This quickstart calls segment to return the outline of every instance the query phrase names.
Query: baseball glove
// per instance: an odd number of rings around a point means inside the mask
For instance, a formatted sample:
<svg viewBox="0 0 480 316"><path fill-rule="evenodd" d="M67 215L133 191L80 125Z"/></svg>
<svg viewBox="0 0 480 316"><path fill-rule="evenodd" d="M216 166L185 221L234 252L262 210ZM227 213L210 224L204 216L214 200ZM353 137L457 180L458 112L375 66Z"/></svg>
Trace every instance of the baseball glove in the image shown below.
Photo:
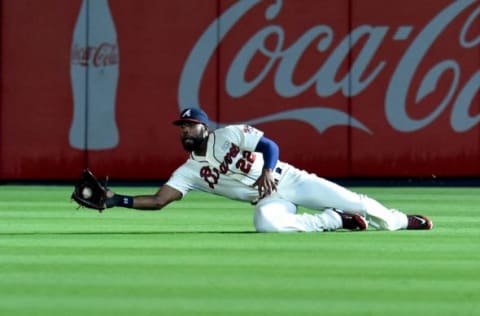
<svg viewBox="0 0 480 316"><path fill-rule="evenodd" d="M81 174L75 185L71 198L77 202L80 207L85 207L102 211L106 208L107 192L106 185L102 184L92 173L89 169L85 169Z"/></svg>

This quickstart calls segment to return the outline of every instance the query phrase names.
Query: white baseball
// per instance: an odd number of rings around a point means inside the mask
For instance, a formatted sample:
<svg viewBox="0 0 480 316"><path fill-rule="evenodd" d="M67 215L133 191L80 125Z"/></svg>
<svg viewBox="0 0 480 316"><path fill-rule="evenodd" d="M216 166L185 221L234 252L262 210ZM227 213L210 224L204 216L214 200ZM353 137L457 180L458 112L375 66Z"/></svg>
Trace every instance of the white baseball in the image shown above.
<svg viewBox="0 0 480 316"><path fill-rule="evenodd" d="M84 189L83 187L82 194L85 199L89 199L92 195L92 191L89 187L85 187Z"/></svg>

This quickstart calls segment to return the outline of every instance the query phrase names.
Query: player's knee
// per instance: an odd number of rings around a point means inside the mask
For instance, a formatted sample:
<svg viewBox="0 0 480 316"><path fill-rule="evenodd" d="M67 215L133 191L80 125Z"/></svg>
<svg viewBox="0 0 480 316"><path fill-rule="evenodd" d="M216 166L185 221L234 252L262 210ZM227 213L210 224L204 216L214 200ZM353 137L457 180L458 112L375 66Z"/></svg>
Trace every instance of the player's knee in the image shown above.
<svg viewBox="0 0 480 316"><path fill-rule="evenodd" d="M257 232L267 233L270 232L279 232L279 230L274 223L271 214L272 213L268 211L268 209L260 207L255 210L254 221L254 225Z"/></svg>

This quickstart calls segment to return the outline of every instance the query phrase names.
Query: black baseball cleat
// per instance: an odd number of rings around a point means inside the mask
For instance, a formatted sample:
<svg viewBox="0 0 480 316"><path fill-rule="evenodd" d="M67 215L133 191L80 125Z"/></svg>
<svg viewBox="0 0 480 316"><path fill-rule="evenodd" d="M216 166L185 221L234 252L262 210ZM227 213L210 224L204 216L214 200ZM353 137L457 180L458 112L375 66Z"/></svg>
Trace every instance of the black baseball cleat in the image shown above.
<svg viewBox="0 0 480 316"><path fill-rule="evenodd" d="M359 215L355 214L341 212L334 210L338 214L340 215L342 222L342 228L354 231L362 231L367 229L368 227L368 223L366 219Z"/></svg>
<svg viewBox="0 0 480 316"><path fill-rule="evenodd" d="M407 230L429 230L433 228L433 224L431 220L427 217L423 215L407 215L408 221Z"/></svg>

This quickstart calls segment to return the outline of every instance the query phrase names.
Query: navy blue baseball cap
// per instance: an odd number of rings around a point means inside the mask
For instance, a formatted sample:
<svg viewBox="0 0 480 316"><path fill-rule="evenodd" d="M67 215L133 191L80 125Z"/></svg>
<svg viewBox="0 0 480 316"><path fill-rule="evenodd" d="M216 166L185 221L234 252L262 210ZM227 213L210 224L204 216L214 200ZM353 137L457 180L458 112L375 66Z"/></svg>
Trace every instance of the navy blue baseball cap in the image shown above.
<svg viewBox="0 0 480 316"><path fill-rule="evenodd" d="M180 115L180 119L177 120L173 122L173 124L178 126L185 122L201 124L208 126L209 120L207 114L202 110L198 108L187 108L182 111Z"/></svg>

